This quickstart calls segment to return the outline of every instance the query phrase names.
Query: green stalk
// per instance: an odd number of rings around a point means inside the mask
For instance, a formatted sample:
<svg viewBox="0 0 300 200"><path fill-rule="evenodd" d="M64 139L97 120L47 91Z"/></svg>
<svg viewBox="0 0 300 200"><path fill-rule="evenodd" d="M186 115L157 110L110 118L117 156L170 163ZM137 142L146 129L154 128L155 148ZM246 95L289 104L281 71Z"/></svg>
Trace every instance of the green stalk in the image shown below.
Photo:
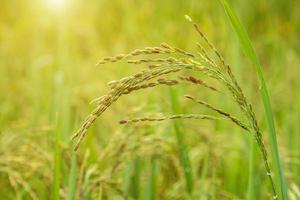
<svg viewBox="0 0 300 200"><path fill-rule="evenodd" d="M188 154L188 150L187 145L186 146L183 142L183 136L179 128L178 122L177 121L173 121L173 124L176 136L178 148L179 150L179 155L182 167L183 167L186 185L186 189L189 194L191 194L193 189L193 185L192 174L191 165ZM180 113L180 107L177 96L176 90L173 90L171 87L170 92L170 94L173 113L176 114Z"/></svg>
<svg viewBox="0 0 300 200"><path fill-rule="evenodd" d="M210 198L208 199L212 200L216 200L217 199L216 196L216 170L214 167L212 170L212 182L210 188L210 196L209 194Z"/></svg>
<svg viewBox="0 0 300 200"><path fill-rule="evenodd" d="M77 156L75 151L72 151L71 166L70 172L69 174L68 191L67 200L74 200L76 195L76 191L77 175L78 168L77 165L77 160L76 156Z"/></svg>
<svg viewBox="0 0 300 200"><path fill-rule="evenodd" d="M268 130L271 150L272 163L275 169L275 176L277 191L280 187L279 199L288 200L287 190L287 186L285 180L283 169L280 159L277 142L276 133L274 122L274 118L272 110L269 96L267 88L262 71L262 67L260 63L253 47L248 36L246 31L242 25L234 11L226 0L220 0L222 5L230 20L240 41L243 52L254 65L255 66L260 85L259 89L263 103L266 117L269 131Z"/></svg>
<svg viewBox="0 0 300 200"><path fill-rule="evenodd" d="M205 183L208 172L209 159L208 157L210 156L206 155L208 156L204 158L203 163L203 167L201 172L200 181L200 188L198 189L199 193L200 196L199 196L201 200L203 199L207 199L207 195L205 189Z"/></svg>
<svg viewBox="0 0 300 200"><path fill-rule="evenodd" d="M53 154L54 160L53 179L53 184L52 199L55 200L59 200L60 198L59 189L60 191L61 177L62 177L61 170L62 159L61 154L61 150L60 146L61 138L60 130L58 126L58 113L56 116L55 123L55 127L54 131L55 137L54 156Z"/></svg>
<svg viewBox="0 0 300 200"><path fill-rule="evenodd" d="M250 146L249 164L248 185L247 192L247 194L246 199L249 200L255 199L254 177L255 177L254 171L255 155L255 151L254 140L251 138L250 142L249 140Z"/></svg>
<svg viewBox="0 0 300 200"><path fill-rule="evenodd" d="M137 156L131 160L128 164L128 166L126 170L125 171L123 179L123 190L126 196L130 196L133 199L140 199L140 181L142 169L142 161L140 157L138 156Z"/></svg>
<svg viewBox="0 0 300 200"><path fill-rule="evenodd" d="M151 161L151 173L148 181L146 186L144 200L155 200L156 189L157 177L159 172L159 168L158 161L155 157L156 156L152 156Z"/></svg>
<svg viewBox="0 0 300 200"><path fill-rule="evenodd" d="M133 161L133 173L131 179L131 197L134 199L139 199L140 187L140 183L141 167L141 161L139 157L137 156Z"/></svg>

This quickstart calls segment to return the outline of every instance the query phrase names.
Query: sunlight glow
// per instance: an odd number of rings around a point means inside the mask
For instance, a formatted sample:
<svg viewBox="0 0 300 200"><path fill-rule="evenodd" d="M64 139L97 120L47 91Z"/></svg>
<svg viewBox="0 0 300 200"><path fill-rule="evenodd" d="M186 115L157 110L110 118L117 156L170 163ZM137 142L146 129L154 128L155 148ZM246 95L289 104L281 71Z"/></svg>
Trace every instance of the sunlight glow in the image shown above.
<svg viewBox="0 0 300 200"><path fill-rule="evenodd" d="M62 9L65 5L66 1L65 3L65 0L46 0L49 7L51 7L53 9Z"/></svg>

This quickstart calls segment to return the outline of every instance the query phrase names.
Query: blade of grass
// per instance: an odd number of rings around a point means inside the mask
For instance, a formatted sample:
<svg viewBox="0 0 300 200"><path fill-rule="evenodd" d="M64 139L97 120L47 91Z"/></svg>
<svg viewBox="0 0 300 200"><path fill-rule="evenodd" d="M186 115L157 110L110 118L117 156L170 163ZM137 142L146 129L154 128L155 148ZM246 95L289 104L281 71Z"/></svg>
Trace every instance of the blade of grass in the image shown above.
<svg viewBox="0 0 300 200"><path fill-rule="evenodd" d="M101 200L102 200L103 192L102 185L99 186L98 198L96 199Z"/></svg>
<svg viewBox="0 0 300 200"><path fill-rule="evenodd" d="M130 196L133 199L139 199L140 193L140 180L141 174L142 162L139 156L137 156L134 158L129 162L124 174L123 179L122 187L124 192L126 196Z"/></svg>
<svg viewBox="0 0 300 200"><path fill-rule="evenodd" d="M61 177L61 164L62 160L61 155L61 147L60 149L61 136L59 127L58 122L58 118L59 118L58 114L56 114L55 121L55 128L54 130L55 138L54 157L54 163L53 180L53 184L52 199L55 200L59 200L60 198L59 189L60 191Z"/></svg>
<svg viewBox="0 0 300 200"><path fill-rule="evenodd" d="M276 136L276 132L274 122L274 118L272 110L269 96L266 84L263 76L262 67L260 63L253 47L248 36L246 31L240 22L237 16L234 11L226 0L220 0L222 5L230 20L239 39L244 53L248 58L254 65L256 69L260 85L259 90L263 101L269 132L268 130L271 149L272 162L275 169L275 177L277 189L281 188L280 189L280 199L287 200L288 198L287 191L287 187L284 176L283 168L280 160Z"/></svg>
<svg viewBox="0 0 300 200"><path fill-rule="evenodd" d="M73 151L72 152L71 167L69 176L68 189L68 195L67 199L70 200L74 200L76 195L76 190L77 170L78 172L77 165L77 160L76 153L77 152Z"/></svg>
<svg viewBox="0 0 300 200"><path fill-rule="evenodd" d="M155 199L156 189L156 184L157 178L159 171L158 160L153 156L151 159L151 173L148 182L146 186L144 200L153 200Z"/></svg>
<svg viewBox="0 0 300 200"><path fill-rule="evenodd" d="M208 199L212 200L216 200L216 170L214 167L212 170L212 181L210 189L210 198Z"/></svg>
<svg viewBox="0 0 300 200"><path fill-rule="evenodd" d="M140 183L141 166L141 162L139 157L137 156L133 161L133 174L131 178L131 195L133 199L139 199Z"/></svg>
<svg viewBox="0 0 300 200"><path fill-rule="evenodd" d="M81 187L83 188L83 199L92 199L91 197L91 193L89 189L89 187L91 183L92 171L87 170L84 176L82 186L78 186L78 188ZM78 199L81 196L80 193ZM83 168L81 169L84 169L84 166L82 166ZM89 156L86 153L87 157Z"/></svg>
<svg viewBox="0 0 300 200"><path fill-rule="evenodd" d="M128 162L127 166L123 175L123 180L122 187L124 192L126 196L129 196L131 191L130 192L131 182L131 177L133 173L134 168L132 159L130 162Z"/></svg>
<svg viewBox="0 0 300 200"><path fill-rule="evenodd" d="M188 150L187 145L186 146L183 142L183 136L179 128L178 121L174 120L173 122L173 126L175 131L177 142L178 147L179 151L179 155L182 167L183 167L186 185L186 189L189 194L191 194L193 189L193 185L192 174L191 165L188 154ZM176 90L170 88L170 95L172 107L174 114L176 114L180 113L180 106L179 104Z"/></svg>
<svg viewBox="0 0 300 200"><path fill-rule="evenodd" d="M249 140L250 146L249 164L248 185L247 192L247 194L246 199L249 200L255 199L254 177L255 177L254 171L255 155L255 151L254 140L251 138L250 142Z"/></svg>
<svg viewBox="0 0 300 200"><path fill-rule="evenodd" d="M205 182L207 177L208 169L208 163L209 165L208 158L209 160L208 156L204 158L202 172L201 170L200 182L200 186L199 190L198 190L200 194L200 198L201 200L203 199L207 199L207 195L205 189Z"/></svg>

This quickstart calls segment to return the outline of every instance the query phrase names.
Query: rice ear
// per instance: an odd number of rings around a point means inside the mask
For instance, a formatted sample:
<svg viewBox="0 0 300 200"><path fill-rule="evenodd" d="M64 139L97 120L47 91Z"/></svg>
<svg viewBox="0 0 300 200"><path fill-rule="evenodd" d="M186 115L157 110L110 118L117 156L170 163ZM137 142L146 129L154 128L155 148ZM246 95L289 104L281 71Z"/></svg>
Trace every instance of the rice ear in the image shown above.
<svg viewBox="0 0 300 200"><path fill-rule="evenodd" d="M198 100L191 96L187 95L185 97L214 111L228 119L245 130L253 134L261 152L267 174L272 186L274 197L277 196L269 164L267 152L262 137L255 115L251 105L247 100L242 90L229 65L225 63L225 60L223 56L200 29L200 28L189 16L185 16L188 21L192 24L195 30L213 53L217 59L215 60L199 42L197 46L201 50L194 54L180 48L171 46L166 43L162 43L160 47L147 47L135 50L126 54L120 54L116 56L100 59L99 64L104 64L111 63L123 60L127 61L127 63L136 65L141 64L145 64L149 65L149 69L140 72L134 75L126 77L115 81L109 82L110 91L105 95L94 100L91 102L96 104L96 108L88 115L81 126L72 137L72 140L77 139L75 147L76 150L85 136L88 130L95 121L107 109L123 95L130 94L134 91L154 87L160 85L174 86L183 81L191 83L194 85L200 85L213 91L224 93L214 87L209 85L203 81L192 76L179 76L178 80L169 79L165 76L187 70L194 73L202 73L208 77L217 80L220 84L225 86L234 100L233 103L239 107L241 112L247 121L247 126L239 119L224 111L204 101ZM171 119L218 119L211 116L192 114L178 114L174 115L154 118L146 117L124 120L120 121L121 124L132 122L147 121L161 121ZM131 57L146 56L143 58L138 58L134 60L127 60ZM165 57L166 53L169 57ZM146 57L151 55L151 58ZM152 58L155 55L158 57ZM156 81L152 81L154 78Z"/></svg>

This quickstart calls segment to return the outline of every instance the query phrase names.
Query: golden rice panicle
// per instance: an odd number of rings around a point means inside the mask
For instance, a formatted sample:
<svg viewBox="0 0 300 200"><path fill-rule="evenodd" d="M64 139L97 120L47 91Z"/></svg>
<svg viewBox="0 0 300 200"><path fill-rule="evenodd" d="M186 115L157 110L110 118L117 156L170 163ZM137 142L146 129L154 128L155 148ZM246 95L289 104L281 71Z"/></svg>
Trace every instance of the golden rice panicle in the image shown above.
<svg viewBox="0 0 300 200"><path fill-rule="evenodd" d="M213 91L220 92L218 93L223 93L214 87L208 84L204 81L200 79L198 79L192 76L179 76L178 78L183 81L191 82L192 83L197 85L201 85Z"/></svg>
<svg viewBox="0 0 300 200"><path fill-rule="evenodd" d="M170 46L170 45L166 43L162 43L161 46L166 49L170 50L172 52L176 52L180 54L184 55L188 57L193 57L191 58L196 57L191 53L177 47Z"/></svg>
<svg viewBox="0 0 300 200"><path fill-rule="evenodd" d="M249 131L249 128L243 123L238 119L237 118L232 116L231 114L224 111L206 102L200 100L196 100L195 98L190 95L185 95L186 98L191 100L208 108L224 116L229 119L234 123L243 129L247 131Z"/></svg>
<svg viewBox="0 0 300 200"><path fill-rule="evenodd" d="M117 62L121 60L142 55L162 54L169 54L175 51L173 49L173 51L169 49L158 47L146 47L142 49L136 49L126 54L121 54L111 57L106 57L101 59L97 62L96 66L105 64Z"/></svg>
<svg viewBox="0 0 300 200"><path fill-rule="evenodd" d="M123 95L127 94L133 91L140 89L144 89L149 87L153 87L157 84L149 84L144 86L138 85L141 83L165 75L172 73L175 73L180 71L185 68L179 67L166 67L150 70L140 72L132 76L125 77L115 82L116 83L109 93L101 97L95 99L91 102L96 103L97 107L88 115L79 129L75 133L72 137L72 141L73 140L77 139L74 149L77 150L81 142L85 136L89 128L102 113ZM173 85L177 84L177 81L174 80L158 79L158 84Z"/></svg>
<svg viewBox="0 0 300 200"><path fill-rule="evenodd" d="M135 64L152 63L182 63L181 61L173 57L169 57L167 58L148 58L144 59L130 60L126 61L130 64Z"/></svg>
<svg viewBox="0 0 300 200"><path fill-rule="evenodd" d="M214 46L202 32L197 24L192 21L190 17L187 17L190 22L192 22L194 27L196 31L200 36L204 40L217 56L220 61L221 61L222 67L226 72L226 74L221 73L218 80L221 80L233 96L237 104L243 113L246 117L248 121L249 127L249 132L254 133L254 136L259 146L263 159L266 171L272 187L273 196L276 200L277 194L272 176L270 175L271 173L268 160L267 152L261 136L261 133L257 124L257 121L251 106L247 101L245 96L234 75L231 70L230 65L226 64L223 57L219 52ZM215 109L210 105L204 103L200 101L197 102L201 104L211 108L218 112L219 109ZM228 81L226 75L230 76ZM223 112L219 112L221 114Z"/></svg>
<svg viewBox="0 0 300 200"><path fill-rule="evenodd" d="M225 62L223 57L219 52L216 47L212 44L206 36L200 29L198 25L194 22L193 21L190 17L186 15L186 19L192 23L196 31L200 36L207 44L213 51L217 56L221 62L224 67L225 67Z"/></svg>
<svg viewBox="0 0 300 200"><path fill-rule="evenodd" d="M191 18L189 16L190 20L188 21L192 22L194 27L196 31L200 36L206 43L215 54L217 56L221 63L223 68L227 71L226 72L229 76L234 85L239 92L239 96L240 94L244 99L245 97L243 91L242 92L241 88L237 82L237 81L229 65L225 63L225 60L221 53L220 53L214 45L210 41L203 32L202 32L197 24L193 22ZM215 66L216 66L216 63L209 57L207 52L205 50L201 45L200 43L197 43L197 46L201 49L202 53L201 55L203 59L207 59L207 62Z"/></svg>
<svg viewBox="0 0 300 200"><path fill-rule="evenodd" d="M195 119L200 120L198 119L214 120L218 119L218 118L211 116L207 115L193 114L176 114L178 115L174 115L159 117L146 117L130 119L124 120L122 120L118 123L123 124L131 123L144 122L150 122L157 121L155 122L168 120L181 119Z"/></svg>
<svg viewBox="0 0 300 200"><path fill-rule="evenodd" d="M129 94L134 91L143 89L150 88L160 85L164 85L171 86L175 85L179 83L177 80L171 80L160 78L162 79L157 79L157 82L151 82L144 84L137 85L132 87L130 87L123 93L125 94Z"/></svg>
<svg viewBox="0 0 300 200"><path fill-rule="evenodd" d="M208 53L205 49L202 45L200 45L202 44L197 42L196 44L197 46L200 50L201 51L197 53L202 57L202 56L209 61L211 65L216 67L217 65L214 60L210 57Z"/></svg>
<svg viewBox="0 0 300 200"><path fill-rule="evenodd" d="M185 82L191 83L193 85L200 85L213 91L223 93L223 91L219 91L216 87L208 84L202 80L198 79L193 76L179 76L177 80L168 79L164 76L185 70L189 70L190 72L203 74L215 80L221 85L225 86L230 94L233 98L233 102L239 108L247 123L245 124L243 121L229 113L206 102L197 99L189 95L184 96L187 98L221 115L225 119L229 120L246 131L253 134L258 145L264 162L265 169L269 178L275 198L277 195L268 160L267 152L263 140L254 112L251 105L247 100L230 67L225 61L223 56L200 29L198 25L188 16L184 16L192 23L194 28L208 47L209 52L199 43L197 44L198 50L195 54L177 47L172 46L166 43L162 43L159 47L146 47L141 49L137 49L127 54L122 54L112 57L107 57L100 60L97 64L103 64L115 62L126 59L127 63L137 65L144 64L148 65L149 69L127 77L109 82L110 91L106 94L93 100L91 103L95 103L96 107L86 118L81 126L73 136L73 140L77 139L75 147L76 150L90 127L100 115L122 96L127 95L139 90L156 87L161 85L172 86ZM178 119L221 119L212 116L193 114L178 114L174 115L158 117L145 117L123 120L119 122L122 124L142 122L160 121ZM168 58L163 54L168 54ZM153 58L154 54L158 56ZM146 56L141 58L138 56ZM153 57L148 57L150 55ZM137 57L133 59L130 58Z"/></svg>

